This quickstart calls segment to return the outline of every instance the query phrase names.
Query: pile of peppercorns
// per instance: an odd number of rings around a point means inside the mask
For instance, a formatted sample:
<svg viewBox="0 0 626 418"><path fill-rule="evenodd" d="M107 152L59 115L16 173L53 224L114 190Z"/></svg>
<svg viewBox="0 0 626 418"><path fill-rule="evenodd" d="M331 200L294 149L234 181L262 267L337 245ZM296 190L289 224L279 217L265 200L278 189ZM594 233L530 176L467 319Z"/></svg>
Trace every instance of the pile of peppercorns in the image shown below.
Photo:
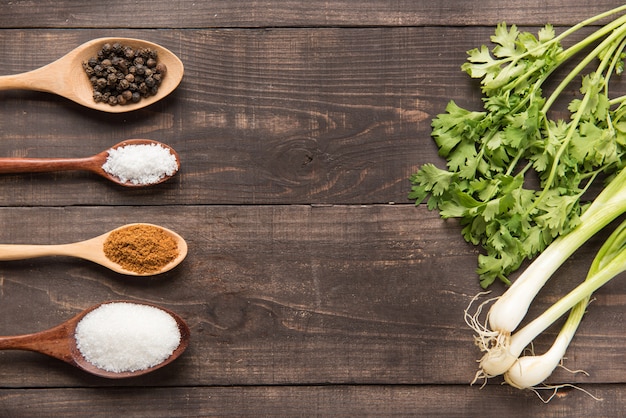
<svg viewBox="0 0 626 418"><path fill-rule="evenodd" d="M130 103L138 103L141 99L155 95L167 70L165 65L157 62L157 51L147 48L134 48L116 43L110 44L106 42L96 56L83 63L83 67L93 87L93 97L96 103L102 102L111 105L124 105Z"/></svg>

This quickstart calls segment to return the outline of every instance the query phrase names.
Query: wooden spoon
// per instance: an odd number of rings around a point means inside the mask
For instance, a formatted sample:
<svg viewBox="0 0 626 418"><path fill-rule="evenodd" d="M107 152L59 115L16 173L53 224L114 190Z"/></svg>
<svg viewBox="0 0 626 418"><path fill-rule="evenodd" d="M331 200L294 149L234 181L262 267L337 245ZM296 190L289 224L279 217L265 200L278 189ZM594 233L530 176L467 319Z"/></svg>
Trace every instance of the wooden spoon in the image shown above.
<svg viewBox="0 0 626 418"><path fill-rule="evenodd" d="M66 244L47 245L5 244L0 245L0 261L19 260L50 256L69 256L84 259L101 265L121 274L137 276L147 276L159 274L169 271L181 263L186 256L188 249L186 241L179 235L173 231L163 227L144 223L134 223L125 225L89 240ZM123 267L110 259L105 255L103 245L112 232L126 228L133 225L151 225L161 229L171 236L177 242L178 253L177 257L159 270L155 272L138 273Z"/></svg>
<svg viewBox="0 0 626 418"><path fill-rule="evenodd" d="M180 167L180 159L178 153L172 148L157 141L142 139L130 139L117 144L105 151L89 157L79 158L32 158L6 157L0 158L0 174L7 174L63 171L78 170L83 170L92 172L120 185L130 187L143 187L161 183L167 180L177 173L166 175L156 182L145 184L136 184L129 181L123 182L117 177L107 172L103 169L103 165L106 161L111 149L115 149L129 145L158 145L169 150L171 154L175 157L178 167Z"/></svg>
<svg viewBox="0 0 626 418"><path fill-rule="evenodd" d="M129 372L113 372L101 369L90 363L84 358L77 346L75 335L76 328L81 319L87 314L103 304L98 304L87 309L65 322L50 329L36 333L14 336L0 336L0 350L24 350L38 352L59 359L90 373L98 376L115 379L139 376L156 370L170 363L180 356L188 346L190 337L190 331L184 320L173 312L162 307L147 303L131 301L112 301L102 303L123 302L152 306L162 310L170 315L176 320L181 336L180 344L168 358L161 363L146 369Z"/></svg>
<svg viewBox="0 0 626 418"><path fill-rule="evenodd" d="M182 79L184 71L183 64L177 56L167 49L161 46L150 42L137 39L113 37L109 38L101 38L86 42L52 63L31 71L19 74L0 76L0 90L20 89L47 92L62 96L86 107L110 113L118 113L136 110L152 104L168 95L178 86ZM93 98L93 88L88 77L84 71L82 64L90 58L95 56L105 43L117 43L137 48L148 48L158 51L158 62L166 65L167 73L163 79L156 95L141 99L139 102L122 105L112 106L106 103L96 102Z"/></svg>

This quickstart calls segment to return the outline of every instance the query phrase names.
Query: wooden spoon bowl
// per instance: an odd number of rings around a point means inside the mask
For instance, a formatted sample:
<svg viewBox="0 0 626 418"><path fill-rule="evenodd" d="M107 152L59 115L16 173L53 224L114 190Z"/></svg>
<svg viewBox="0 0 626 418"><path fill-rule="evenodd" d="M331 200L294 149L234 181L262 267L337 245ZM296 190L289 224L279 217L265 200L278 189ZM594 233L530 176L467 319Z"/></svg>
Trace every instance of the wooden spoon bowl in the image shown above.
<svg viewBox="0 0 626 418"><path fill-rule="evenodd" d="M178 57L167 49L157 44L142 40L130 38L110 37L94 39L79 46L54 62L34 70L19 74L0 76L0 90L16 89L41 91L59 95L89 108L111 113L119 113L132 111L146 107L160 100L170 94L181 82L184 72L184 66ZM148 48L158 51L158 62L166 65L167 73L163 78L156 95L141 99L139 102L113 106L107 103L97 102L93 99L93 87L83 68L83 62L96 55L105 43L117 43L115 42L135 48Z"/></svg>

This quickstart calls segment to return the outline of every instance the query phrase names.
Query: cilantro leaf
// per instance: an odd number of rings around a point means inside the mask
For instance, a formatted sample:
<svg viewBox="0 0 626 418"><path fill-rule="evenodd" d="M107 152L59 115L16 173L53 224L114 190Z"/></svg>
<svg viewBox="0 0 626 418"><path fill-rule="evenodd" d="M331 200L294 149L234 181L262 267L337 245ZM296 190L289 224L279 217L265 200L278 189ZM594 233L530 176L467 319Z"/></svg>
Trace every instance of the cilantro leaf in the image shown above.
<svg viewBox="0 0 626 418"><path fill-rule="evenodd" d="M610 177L626 165L626 97L609 100L609 86L611 71L619 75L623 70L624 42L616 40L596 51L599 62L596 69L578 77L580 68L576 68L553 88L549 96L544 95L543 84L555 74L555 70L579 51L580 47L564 49L552 26L547 24L535 35L504 23L497 24L491 39L492 46L483 45L467 52L467 60L460 68L472 78L480 79L483 110L467 110L450 101L442 114L437 115L432 122L432 136L438 147L440 156L446 160L446 169L437 168L433 163L424 164L411 178L412 187L408 197L418 204L426 202L429 209L438 211L443 218L458 218L462 226L462 235L467 242L481 246L484 250L478 259L477 271L481 285L486 288L497 280L509 285L508 276L526 260L541 252L558 236L567 233L577 226L586 204L580 200L601 172ZM569 118L552 119L550 110L566 87L575 80L580 80L580 96L573 98L566 109L554 114L569 113Z"/></svg>

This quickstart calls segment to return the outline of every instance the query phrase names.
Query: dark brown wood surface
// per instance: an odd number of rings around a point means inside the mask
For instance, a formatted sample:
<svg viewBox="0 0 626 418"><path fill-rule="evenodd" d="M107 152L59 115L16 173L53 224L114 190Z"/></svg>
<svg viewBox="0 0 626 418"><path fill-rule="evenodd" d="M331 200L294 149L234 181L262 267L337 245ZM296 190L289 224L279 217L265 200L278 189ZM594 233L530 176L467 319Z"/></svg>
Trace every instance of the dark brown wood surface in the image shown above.
<svg viewBox="0 0 626 418"><path fill-rule="evenodd" d="M34 352L0 351L0 417L93 416L172 417L211 416L621 416L626 405L626 283L617 279L598 292L567 355L566 367L588 371L588 376L557 370L550 381L575 383L603 401L574 389L564 389L546 406L532 392L514 390L495 379L482 389L471 385L479 353L463 320L463 311L480 289L474 271L479 250L463 241L458 225L408 201L409 177L423 162L442 163L430 135L430 120L452 99L468 107L480 107L480 88L460 70L466 51L487 42L496 24L503 20L535 31L549 21L561 28L620 4L616 1L583 2L579 0L539 2L453 1L417 1L120 2L5 2L0 15L0 75L27 71L48 63L83 42L100 36L128 36L159 43L176 53L185 64L186 74L179 88L163 102L130 114L102 114L46 93L0 90L0 157L79 157L95 154L124 139L149 138L169 144L181 154L182 171L171 181L148 189L126 189L84 172L0 176L0 243L42 244L71 242L90 238L128 222L150 222L171 228L187 239L190 254L181 266L159 277L138 279L118 275L86 261L60 257L0 263L0 335L11 335L46 330L99 301L124 298L158 303L179 313L189 324L193 338L186 353L174 363L148 376L118 382L97 378ZM532 312L545 307L582 277L603 236L591 241L558 272L560 279L546 286ZM551 330L536 343L545 346L557 330ZM496 284L494 295L505 290Z"/></svg>

